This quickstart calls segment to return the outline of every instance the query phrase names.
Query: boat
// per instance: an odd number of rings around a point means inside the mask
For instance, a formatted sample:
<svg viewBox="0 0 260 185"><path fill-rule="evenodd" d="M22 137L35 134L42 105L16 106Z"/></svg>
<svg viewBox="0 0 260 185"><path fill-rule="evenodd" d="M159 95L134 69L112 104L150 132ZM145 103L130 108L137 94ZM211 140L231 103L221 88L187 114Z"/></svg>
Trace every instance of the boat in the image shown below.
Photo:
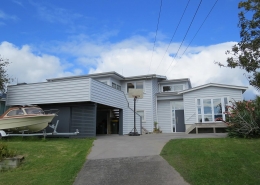
<svg viewBox="0 0 260 185"><path fill-rule="evenodd" d="M16 106L8 109L4 114L0 116L0 130L4 130L6 132L26 132L31 133L40 131L46 128L56 115L56 113L51 113L46 114L40 107L36 106Z"/></svg>

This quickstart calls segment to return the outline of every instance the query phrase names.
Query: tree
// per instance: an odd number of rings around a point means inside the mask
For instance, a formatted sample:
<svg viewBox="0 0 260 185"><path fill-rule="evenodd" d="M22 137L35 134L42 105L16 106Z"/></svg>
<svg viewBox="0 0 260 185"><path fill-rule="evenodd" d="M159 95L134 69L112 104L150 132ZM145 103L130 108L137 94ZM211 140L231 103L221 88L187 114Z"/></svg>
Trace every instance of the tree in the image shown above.
<svg viewBox="0 0 260 185"><path fill-rule="evenodd" d="M3 92L1 93L5 92L6 83L9 83L10 81L10 79L7 74L6 68L9 63L9 61L8 60L1 57L1 54L0 56L0 92Z"/></svg>
<svg viewBox="0 0 260 185"><path fill-rule="evenodd" d="M238 8L242 11L238 14L239 20L238 26L240 29L240 35L241 41L237 44L233 46L231 51L229 50L225 53L232 56L227 58L227 67L234 68L239 67L246 70L250 74L247 77L250 84L260 90L260 69L259 71L260 65L260 0L248 0L246 1L242 1L238 4ZM222 63L217 63L221 66L225 66Z"/></svg>

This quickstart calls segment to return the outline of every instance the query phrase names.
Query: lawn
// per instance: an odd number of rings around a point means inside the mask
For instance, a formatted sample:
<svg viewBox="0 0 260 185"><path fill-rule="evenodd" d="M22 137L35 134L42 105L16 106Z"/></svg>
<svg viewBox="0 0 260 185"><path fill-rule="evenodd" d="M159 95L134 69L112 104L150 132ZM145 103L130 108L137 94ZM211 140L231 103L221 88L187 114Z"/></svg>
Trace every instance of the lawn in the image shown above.
<svg viewBox="0 0 260 185"><path fill-rule="evenodd" d="M260 139L243 139L221 138L215 139L178 139L169 141L164 147L160 155L166 160L183 176L186 181L193 185L222 185L226 184L233 185L253 185L260 184Z"/></svg>
<svg viewBox="0 0 260 185"><path fill-rule="evenodd" d="M13 138L6 140L7 139L0 140L0 142L3 142L7 144L9 149L15 150L19 154L24 156L25 158L22 164L18 168L8 171L4 171L0 172L0 184L11 185L11 184L28 185L32 184L43 185L49 184L62 185L71 185L74 181L77 174L83 165L86 159L87 154L89 153L93 143L93 139L79 139L57 138L49 138L45 140L37 138Z"/></svg>

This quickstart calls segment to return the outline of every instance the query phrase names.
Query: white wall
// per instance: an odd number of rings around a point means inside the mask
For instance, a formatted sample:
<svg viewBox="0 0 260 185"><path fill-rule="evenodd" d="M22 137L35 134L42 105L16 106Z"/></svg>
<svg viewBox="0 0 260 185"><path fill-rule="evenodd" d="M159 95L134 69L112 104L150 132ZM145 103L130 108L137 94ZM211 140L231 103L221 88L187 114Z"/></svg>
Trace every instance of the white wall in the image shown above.
<svg viewBox="0 0 260 185"><path fill-rule="evenodd" d="M8 86L7 98L6 103L7 106L13 105L17 105L40 104L58 103L73 102L78 102L89 101L90 99L89 79L70 79L72 80L63 81L39 83L20 85Z"/></svg>
<svg viewBox="0 0 260 185"><path fill-rule="evenodd" d="M229 97L229 100L233 101L234 100L239 101L243 100L242 95L242 90L236 89L227 88L219 87L207 87L205 88L189 92L183 94L185 117L185 124L193 124L197 122L196 117L196 110L195 99L198 98L204 98L223 97Z"/></svg>
<svg viewBox="0 0 260 185"><path fill-rule="evenodd" d="M136 110L144 110L145 116L145 122L142 123L143 127L149 131L150 132L154 131L153 130L154 115L153 114L154 110L153 106L153 98L152 91L153 93L152 86L152 80L150 79L146 79L148 80L139 80L137 81L143 81L144 83L144 90L143 99L138 99L136 103ZM127 82L123 82L122 85L122 90L125 94L128 100L129 104L129 105L133 110L134 108L134 103L133 98L128 98L127 89L127 85L126 87ZM127 81L130 82L136 82L137 80L132 80L134 81Z"/></svg>
<svg viewBox="0 0 260 185"><path fill-rule="evenodd" d="M171 105L169 100L162 100L158 101L157 109L158 115L158 122L160 129L163 133L172 133L171 123L172 125L171 116Z"/></svg>

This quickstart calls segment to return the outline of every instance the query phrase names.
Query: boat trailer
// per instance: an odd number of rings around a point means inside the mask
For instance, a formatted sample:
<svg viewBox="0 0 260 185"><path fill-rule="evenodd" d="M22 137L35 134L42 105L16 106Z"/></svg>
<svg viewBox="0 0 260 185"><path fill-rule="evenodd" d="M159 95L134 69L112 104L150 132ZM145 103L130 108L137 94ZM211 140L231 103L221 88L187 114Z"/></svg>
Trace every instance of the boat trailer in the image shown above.
<svg viewBox="0 0 260 185"><path fill-rule="evenodd" d="M4 130L0 130L0 138L3 137L20 136L24 137L25 136L44 136L42 137L46 138L46 136L51 136L49 135L56 136L74 136L79 134L79 130L77 129L76 128L76 132L66 133L58 133L56 130L58 126L59 122L59 120L57 120L56 124L52 124L48 126L53 129L53 132L46 132L46 129L45 129L40 133L25 133L29 131L27 130L19 131L22 133L18 134L20 133L15 134L11 133L6 133Z"/></svg>

